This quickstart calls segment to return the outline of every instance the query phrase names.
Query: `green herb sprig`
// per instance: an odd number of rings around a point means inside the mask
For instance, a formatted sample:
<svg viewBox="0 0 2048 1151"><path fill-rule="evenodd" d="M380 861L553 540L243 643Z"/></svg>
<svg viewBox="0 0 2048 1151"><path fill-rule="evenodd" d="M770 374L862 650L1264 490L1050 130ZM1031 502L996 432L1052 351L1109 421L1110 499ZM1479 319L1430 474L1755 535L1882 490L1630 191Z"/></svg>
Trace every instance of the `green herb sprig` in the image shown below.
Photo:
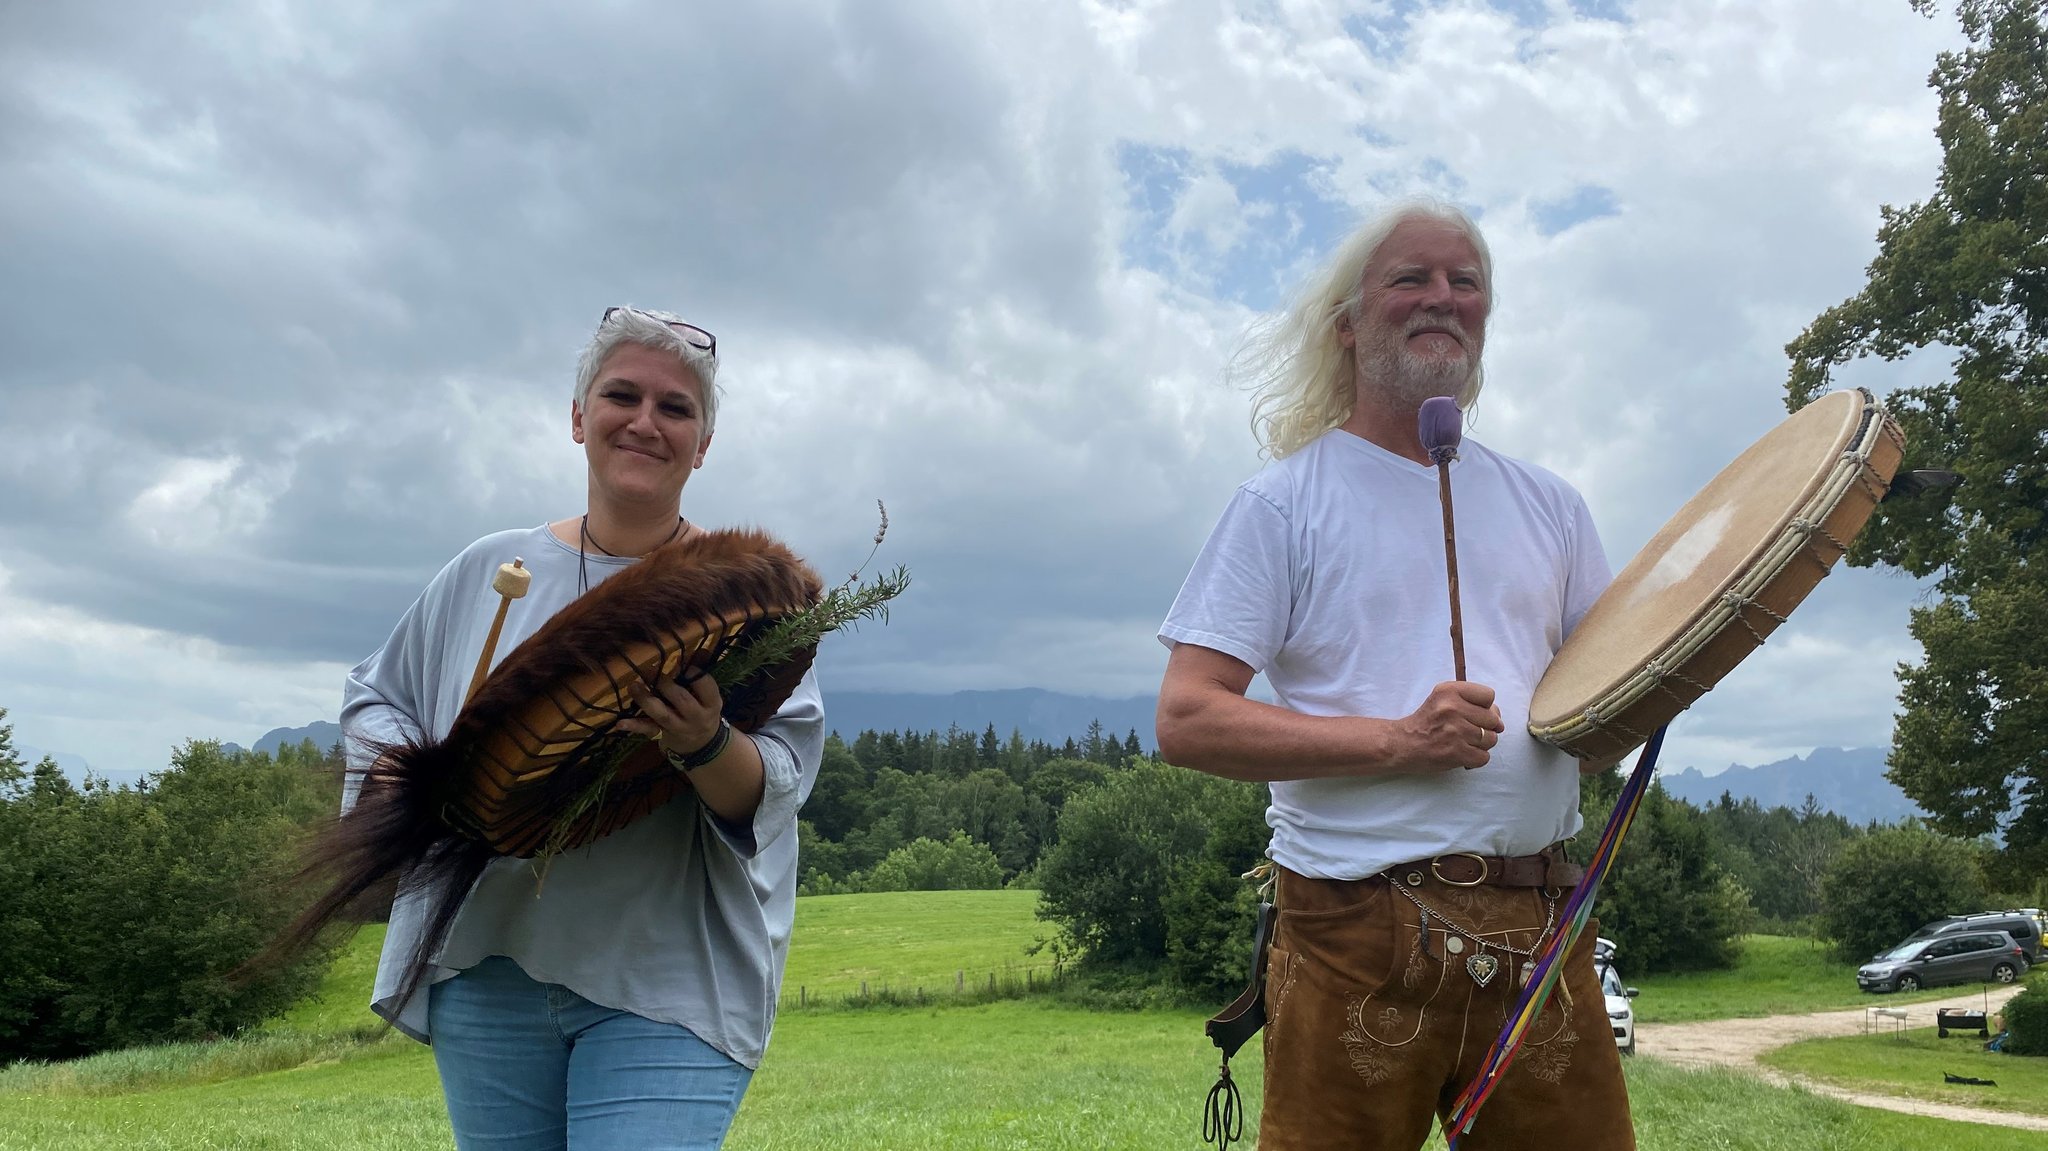
<svg viewBox="0 0 2048 1151"><path fill-rule="evenodd" d="M729 692L762 669L783 662L797 652L816 645L829 631L855 627L861 620L872 619L887 623L889 602L906 591L911 581L906 566L900 565L863 583L859 578L878 551L889 526L885 503L877 501L880 522L869 554L843 582L825 592L814 606L781 618L738 652L721 661L711 672L722 692Z"/></svg>

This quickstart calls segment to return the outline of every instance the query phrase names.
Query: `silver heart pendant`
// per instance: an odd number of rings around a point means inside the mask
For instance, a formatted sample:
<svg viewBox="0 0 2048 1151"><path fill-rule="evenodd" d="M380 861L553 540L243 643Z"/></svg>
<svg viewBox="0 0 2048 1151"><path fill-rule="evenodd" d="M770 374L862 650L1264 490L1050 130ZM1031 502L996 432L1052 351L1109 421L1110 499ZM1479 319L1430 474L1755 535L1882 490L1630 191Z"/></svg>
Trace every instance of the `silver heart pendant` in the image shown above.
<svg viewBox="0 0 2048 1151"><path fill-rule="evenodd" d="M1465 961L1468 973L1481 988L1486 987L1498 972L1500 965L1499 960L1489 954L1478 952Z"/></svg>

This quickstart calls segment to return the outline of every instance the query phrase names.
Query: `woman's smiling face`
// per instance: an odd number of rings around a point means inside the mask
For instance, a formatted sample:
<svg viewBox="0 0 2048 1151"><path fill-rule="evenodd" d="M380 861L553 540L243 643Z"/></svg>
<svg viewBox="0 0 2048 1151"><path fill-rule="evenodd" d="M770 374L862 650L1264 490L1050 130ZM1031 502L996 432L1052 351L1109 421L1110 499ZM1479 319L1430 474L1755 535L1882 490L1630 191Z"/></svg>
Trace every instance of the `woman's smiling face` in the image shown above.
<svg viewBox="0 0 2048 1151"><path fill-rule="evenodd" d="M572 406L572 435L584 447L594 488L626 502L675 499L695 468L701 467L711 439L704 427L703 383L674 353L628 343L622 345L602 363L581 410Z"/></svg>

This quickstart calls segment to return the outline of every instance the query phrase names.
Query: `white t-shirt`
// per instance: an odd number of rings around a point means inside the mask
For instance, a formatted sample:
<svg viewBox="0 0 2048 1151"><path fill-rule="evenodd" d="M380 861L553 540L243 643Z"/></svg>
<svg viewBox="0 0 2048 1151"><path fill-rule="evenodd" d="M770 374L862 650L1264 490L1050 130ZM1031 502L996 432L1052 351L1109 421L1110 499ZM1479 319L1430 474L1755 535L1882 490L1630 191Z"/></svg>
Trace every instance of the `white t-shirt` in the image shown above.
<svg viewBox="0 0 2048 1151"><path fill-rule="evenodd" d="M1197 559L1160 632L1162 643L1193 643L1233 656L1265 674L1281 706L1306 714L1399 718L1414 712L1435 684L1454 679L1438 473L1347 432L1334 429L1241 485ZM1564 640L1612 576L1585 501L1558 476L1465 439L1451 468L1467 678L1494 688L1506 730L1485 767L1441 773L1285 781L1271 784L1272 859L1298 873L1319 878L1360 879L1402 862L1449 852L1526 855L1579 830L1577 762L1526 734L1527 708L1534 688Z"/></svg>

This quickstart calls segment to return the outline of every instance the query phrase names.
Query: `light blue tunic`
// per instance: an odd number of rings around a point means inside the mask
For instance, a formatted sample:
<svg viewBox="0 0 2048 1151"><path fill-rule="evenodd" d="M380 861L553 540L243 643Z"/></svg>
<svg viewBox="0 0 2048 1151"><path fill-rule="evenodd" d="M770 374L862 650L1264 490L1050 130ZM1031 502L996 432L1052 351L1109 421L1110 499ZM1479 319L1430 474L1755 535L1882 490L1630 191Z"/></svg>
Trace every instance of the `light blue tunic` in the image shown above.
<svg viewBox="0 0 2048 1151"><path fill-rule="evenodd" d="M815 782L826 732L816 679L807 674L789 700L754 736L764 766L765 792L750 826L734 826L714 816L691 792L601 840L553 859L541 884L530 860L496 859L472 889L420 991L404 1004L395 1001L403 968L418 941L428 902L415 892L395 904L373 991L372 1009L414 1038L430 1043L426 987L496 954L510 957L535 980L565 985L592 1002L684 1026L750 1069L758 1066L771 1030L793 917L797 870L796 812ZM579 594L579 554L543 526L485 536L449 562L407 611L384 646L349 672L341 717L349 765L342 810L352 806L369 761L360 743L446 736L459 712L500 598L489 587L499 565L520 556L533 577L528 594L512 602L494 657L500 660ZM582 559L591 586L636 561L590 553Z"/></svg>

